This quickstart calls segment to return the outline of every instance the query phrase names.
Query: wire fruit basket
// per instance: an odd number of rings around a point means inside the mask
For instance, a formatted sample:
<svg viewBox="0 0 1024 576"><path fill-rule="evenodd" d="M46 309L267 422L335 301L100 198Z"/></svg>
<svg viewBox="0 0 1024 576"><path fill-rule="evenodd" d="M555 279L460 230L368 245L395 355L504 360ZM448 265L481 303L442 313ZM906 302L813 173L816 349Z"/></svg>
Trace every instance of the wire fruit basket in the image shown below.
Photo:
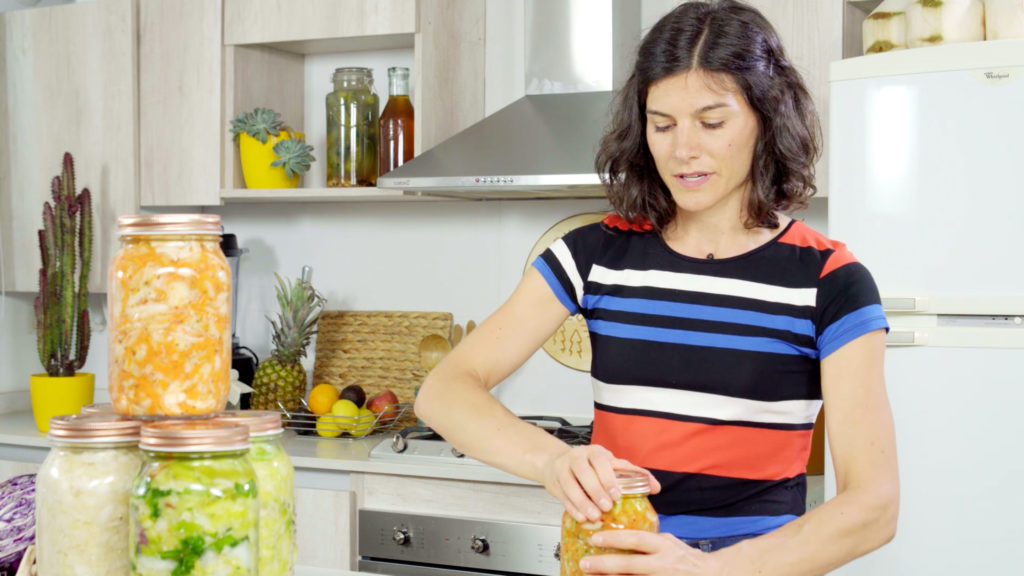
<svg viewBox="0 0 1024 576"><path fill-rule="evenodd" d="M405 426L410 418L414 420L412 403L401 403L387 405L384 409L377 413L360 416L343 416L330 414L318 415L311 411L305 399L301 399L301 409L291 412L279 405L283 427L294 431L299 435L344 439L359 439L372 435L388 433Z"/></svg>

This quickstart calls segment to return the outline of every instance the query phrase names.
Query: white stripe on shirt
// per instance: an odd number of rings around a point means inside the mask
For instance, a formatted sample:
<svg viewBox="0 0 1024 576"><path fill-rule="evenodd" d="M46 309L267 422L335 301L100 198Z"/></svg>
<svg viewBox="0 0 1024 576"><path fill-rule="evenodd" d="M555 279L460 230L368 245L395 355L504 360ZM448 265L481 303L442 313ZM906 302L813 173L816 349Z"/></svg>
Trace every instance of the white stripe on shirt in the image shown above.
<svg viewBox="0 0 1024 576"><path fill-rule="evenodd" d="M789 288L742 280L656 270L612 270L599 265L594 265L587 280L607 285L621 285L637 287L654 287L756 299L764 301L802 306L814 306L816 302L816 288Z"/></svg>
<svg viewBox="0 0 1024 576"><path fill-rule="evenodd" d="M567 275L576 293L572 295L578 307L582 301L583 287L583 283L571 254L563 239L559 238L550 247L552 252L558 260L563 270Z"/></svg>

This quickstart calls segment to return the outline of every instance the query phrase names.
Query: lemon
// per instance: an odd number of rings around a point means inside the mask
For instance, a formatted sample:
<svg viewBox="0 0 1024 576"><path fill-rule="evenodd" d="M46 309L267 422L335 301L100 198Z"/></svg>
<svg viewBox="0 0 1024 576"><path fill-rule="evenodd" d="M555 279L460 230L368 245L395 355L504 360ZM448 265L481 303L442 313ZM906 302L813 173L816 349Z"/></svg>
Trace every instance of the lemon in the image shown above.
<svg viewBox="0 0 1024 576"><path fill-rule="evenodd" d="M309 408L314 414L321 415L330 413L332 406L339 398L339 393L336 388L332 385L324 383L316 385L309 393L308 402Z"/></svg>
<svg viewBox="0 0 1024 576"><path fill-rule="evenodd" d="M333 403L330 413L335 418L331 418L342 431L351 431L355 429L358 423L358 418L360 414L360 409L353 401L346 399L339 399Z"/></svg>
<svg viewBox="0 0 1024 576"><path fill-rule="evenodd" d="M340 424L336 422L332 416L319 416L316 421L316 432L321 436L329 438L339 437L343 431Z"/></svg>
<svg viewBox="0 0 1024 576"><path fill-rule="evenodd" d="M372 431L374 422L376 418L376 414L370 410L365 408L360 408L357 421L354 427L351 431L352 436L361 437L366 435Z"/></svg>

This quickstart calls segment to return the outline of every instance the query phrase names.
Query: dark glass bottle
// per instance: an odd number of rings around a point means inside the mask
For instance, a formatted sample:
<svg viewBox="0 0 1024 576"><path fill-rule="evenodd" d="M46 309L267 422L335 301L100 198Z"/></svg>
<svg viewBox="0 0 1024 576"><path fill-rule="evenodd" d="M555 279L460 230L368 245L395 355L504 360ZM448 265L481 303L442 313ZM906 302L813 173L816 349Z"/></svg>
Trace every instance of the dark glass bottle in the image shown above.
<svg viewBox="0 0 1024 576"><path fill-rule="evenodd" d="M388 69L389 85L389 98L379 121L379 175L383 175L411 159L414 154L414 112L409 93L409 69L404 67L392 67Z"/></svg>

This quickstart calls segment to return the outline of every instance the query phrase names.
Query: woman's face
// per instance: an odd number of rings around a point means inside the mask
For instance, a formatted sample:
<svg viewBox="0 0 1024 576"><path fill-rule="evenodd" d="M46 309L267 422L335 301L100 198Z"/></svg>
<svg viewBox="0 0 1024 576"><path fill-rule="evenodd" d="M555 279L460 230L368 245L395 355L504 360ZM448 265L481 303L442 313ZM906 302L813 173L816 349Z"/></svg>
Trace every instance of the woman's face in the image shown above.
<svg viewBox="0 0 1024 576"><path fill-rule="evenodd" d="M688 71L661 79L649 86L646 108L646 139L658 172L680 209L689 212L703 212L713 208L739 211L743 209L759 127L757 116L731 78L726 75L701 71Z"/></svg>

